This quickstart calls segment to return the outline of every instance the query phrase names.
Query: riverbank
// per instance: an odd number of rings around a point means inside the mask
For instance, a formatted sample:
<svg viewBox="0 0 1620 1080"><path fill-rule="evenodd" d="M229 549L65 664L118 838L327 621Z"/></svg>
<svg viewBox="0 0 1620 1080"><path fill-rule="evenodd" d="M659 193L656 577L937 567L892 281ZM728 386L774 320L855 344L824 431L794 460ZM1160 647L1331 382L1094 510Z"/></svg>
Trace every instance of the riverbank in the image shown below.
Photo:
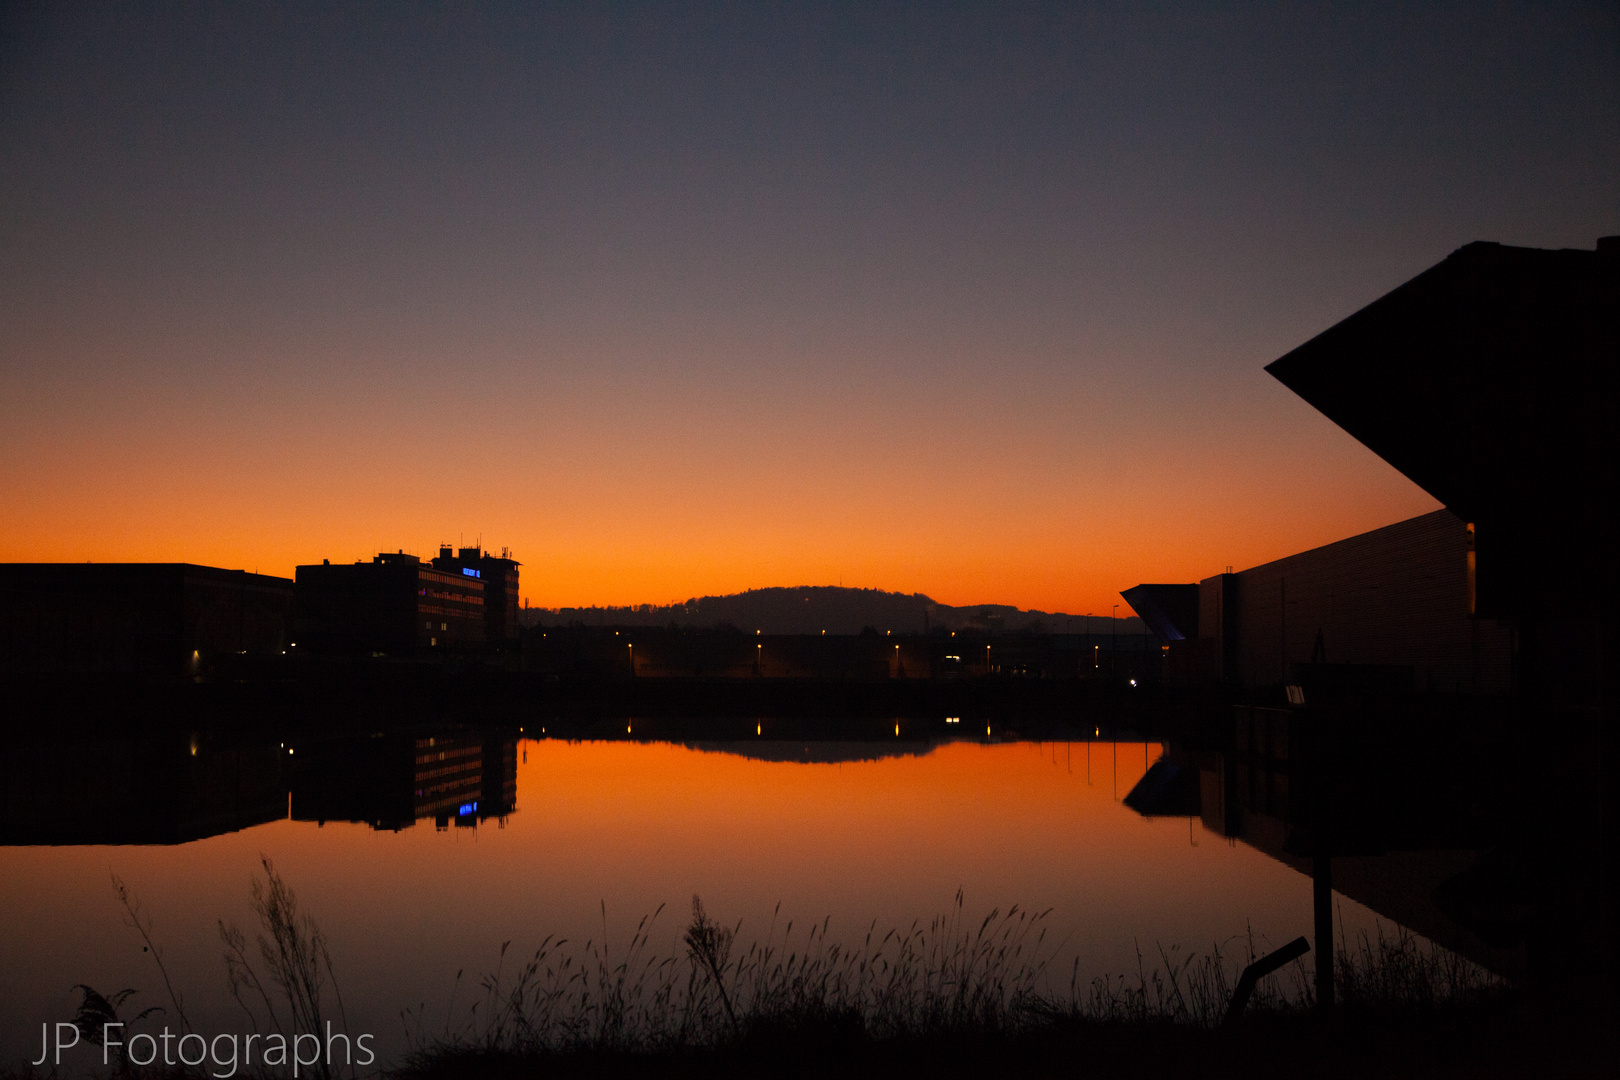
<svg viewBox="0 0 1620 1080"><path fill-rule="evenodd" d="M1073 1077L1100 1080L1166 1080L1170 1078L1391 1078L1479 1080L1538 1077L1595 1078L1616 1076L1616 1061L1598 1026L1585 1018L1549 1016L1510 991L1438 1009L1342 1008L1329 1019L1301 1012L1260 1016L1226 1029L1171 1022L1114 1022L1059 1016L1020 1032L955 1032L877 1039L831 1027L760 1028L733 1045L717 1049L639 1052L585 1050L525 1053L447 1047L427 1052L393 1074L399 1080L511 1080L536 1076L606 1080L615 1078L840 1077L926 1078Z"/></svg>

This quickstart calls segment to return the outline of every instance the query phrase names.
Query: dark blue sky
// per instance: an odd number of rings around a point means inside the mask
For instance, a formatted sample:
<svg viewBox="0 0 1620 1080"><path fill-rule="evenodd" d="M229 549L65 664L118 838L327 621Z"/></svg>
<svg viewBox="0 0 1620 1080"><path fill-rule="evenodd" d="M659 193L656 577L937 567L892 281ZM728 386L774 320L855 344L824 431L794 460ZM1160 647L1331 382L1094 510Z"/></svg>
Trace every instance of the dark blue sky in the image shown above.
<svg viewBox="0 0 1620 1080"><path fill-rule="evenodd" d="M1471 240L1582 248L1620 229L1620 15L1614 5L1437 5L1370 13L1367 5L1076 8L1066 5L253 5L59 5L7 8L0 70L0 389L11 406L0 477L9 558L188 557L288 570L294 562L481 534L554 564L540 603L656 601L756 585L835 581L928 591L941 600L1081 608L1136 580L1270 557L1433 505L1262 373L1260 366Z"/></svg>

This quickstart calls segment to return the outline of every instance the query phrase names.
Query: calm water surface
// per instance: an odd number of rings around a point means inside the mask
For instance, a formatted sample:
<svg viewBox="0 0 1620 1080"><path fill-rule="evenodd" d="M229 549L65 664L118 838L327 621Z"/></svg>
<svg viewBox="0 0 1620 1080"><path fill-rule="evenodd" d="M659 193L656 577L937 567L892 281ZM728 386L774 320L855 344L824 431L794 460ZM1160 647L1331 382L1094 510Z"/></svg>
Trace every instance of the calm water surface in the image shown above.
<svg viewBox="0 0 1620 1080"><path fill-rule="evenodd" d="M181 844L0 847L0 994L6 995L0 1052L6 1062L37 1055L39 1023L70 1018L81 981L106 992L134 986L138 1004L166 1004L157 971L115 901L109 878L120 875L143 905L195 1028L244 1031L241 1013L227 998L216 923L222 919L253 930L247 885L261 854L271 857L328 937L352 1032L371 1031L388 1054L405 1047L401 1010L421 1006L435 1023L466 1003L478 976L494 968L502 941L529 952L548 934L602 939L621 950L639 919L667 905L653 932L653 947L673 955L694 893L721 922L742 921L742 939L764 934L780 904L779 923L830 920L833 938L857 942L874 921L880 931L946 912L960 888L969 917L1011 906L1047 910L1056 974L1066 988L1072 960L1088 975L1137 971L1137 945L1151 958L1159 946L1204 949L1252 931L1262 950L1311 932L1310 880L1251 848L1223 840L1186 817L1144 819L1120 801L1162 751L1157 743L948 742L898 749L882 744L568 742L542 739L517 743L515 810L465 827L437 825L431 817L406 825L281 819ZM1345 898L1340 909L1348 932L1372 924L1372 914Z"/></svg>

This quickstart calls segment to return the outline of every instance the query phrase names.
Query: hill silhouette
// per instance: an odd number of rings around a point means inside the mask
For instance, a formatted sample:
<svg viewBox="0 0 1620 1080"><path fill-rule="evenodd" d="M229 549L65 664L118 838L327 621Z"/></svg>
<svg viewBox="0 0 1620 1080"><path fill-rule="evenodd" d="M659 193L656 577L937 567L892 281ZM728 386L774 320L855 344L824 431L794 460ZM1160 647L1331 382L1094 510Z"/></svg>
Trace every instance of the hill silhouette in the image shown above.
<svg viewBox="0 0 1620 1080"><path fill-rule="evenodd" d="M708 628L728 624L746 632L761 631L768 634L857 634L869 627L881 633L913 634L935 629L1109 634L1112 620L1106 615L1071 615L992 604L957 606L939 604L926 595L832 586L803 586L753 589L732 595L692 598L679 604L606 607L527 608L522 611L524 625L669 626ZM1122 636L1143 633L1141 619L1122 616L1114 630Z"/></svg>

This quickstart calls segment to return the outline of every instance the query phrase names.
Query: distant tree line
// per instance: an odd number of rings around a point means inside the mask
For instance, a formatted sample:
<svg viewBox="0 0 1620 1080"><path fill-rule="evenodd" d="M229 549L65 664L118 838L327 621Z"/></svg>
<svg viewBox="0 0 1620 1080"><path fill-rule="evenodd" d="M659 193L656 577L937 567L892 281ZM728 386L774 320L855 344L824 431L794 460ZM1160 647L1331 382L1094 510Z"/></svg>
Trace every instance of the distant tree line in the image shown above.
<svg viewBox="0 0 1620 1080"><path fill-rule="evenodd" d="M854 635L868 628L879 633L914 634L932 631L972 630L992 634L1004 632L1139 636L1145 629L1135 616L1073 615L991 604L962 606L939 604L926 595L832 586L756 588L727 596L707 596L667 605L604 606L524 609L525 625L647 626L708 628L732 626L746 633Z"/></svg>

